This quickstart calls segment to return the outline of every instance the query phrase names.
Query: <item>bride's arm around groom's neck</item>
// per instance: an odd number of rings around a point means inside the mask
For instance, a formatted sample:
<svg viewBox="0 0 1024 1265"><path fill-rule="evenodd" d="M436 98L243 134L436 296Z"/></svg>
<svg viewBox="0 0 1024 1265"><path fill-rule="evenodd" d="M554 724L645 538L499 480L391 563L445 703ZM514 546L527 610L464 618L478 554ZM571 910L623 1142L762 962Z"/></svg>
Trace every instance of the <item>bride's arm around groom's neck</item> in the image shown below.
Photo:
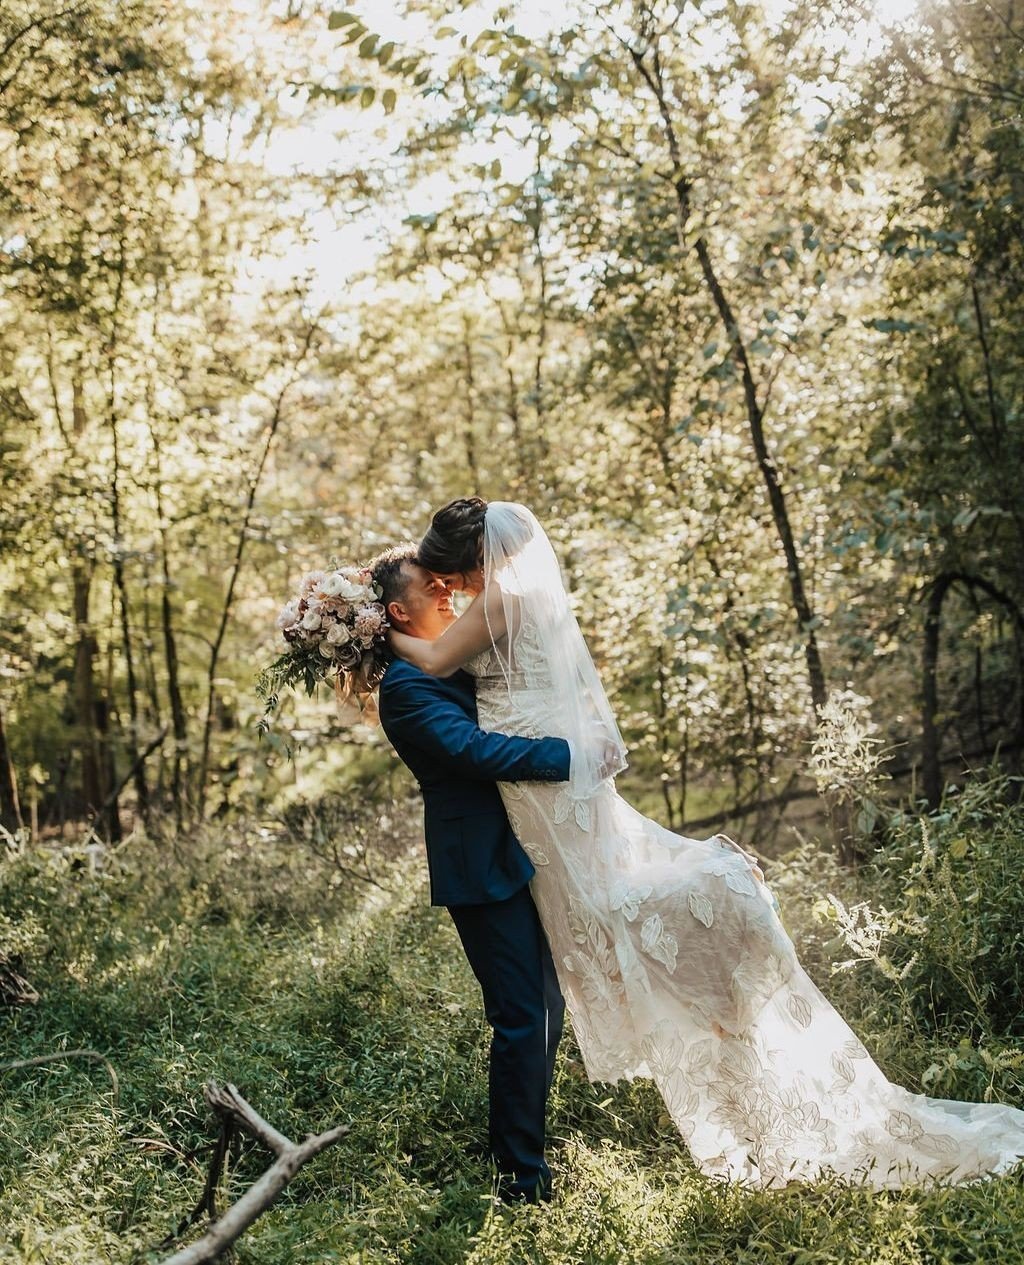
<svg viewBox="0 0 1024 1265"><path fill-rule="evenodd" d="M392 630L388 633L388 643L395 654L432 676L448 677L491 646L506 633L506 621L501 591L495 586L489 587L477 595L463 614L439 637L433 641Z"/></svg>

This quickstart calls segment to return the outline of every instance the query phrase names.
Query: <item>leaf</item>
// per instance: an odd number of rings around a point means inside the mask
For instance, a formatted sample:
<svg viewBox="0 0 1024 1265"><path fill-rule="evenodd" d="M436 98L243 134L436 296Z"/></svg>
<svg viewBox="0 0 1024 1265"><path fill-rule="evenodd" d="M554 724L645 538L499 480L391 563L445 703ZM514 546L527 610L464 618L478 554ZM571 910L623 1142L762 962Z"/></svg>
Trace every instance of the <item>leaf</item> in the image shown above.
<svg viewBox="0 0 1024 1265"><path fill-rule="evenodd" d="M436 227L438 220L438 212L423 214L413 214L408 216L403 220L403 224L426 231L432 230Z"/></svg>
<svg viewBox="0 0 1024 1265"><path fill-rule="evenodd" d="M852 1065L846 1057L838 1053L834 1052L831 1056L831 1065L836 1074L839 1081L844 1083L844 1088L853 1082L855 1078L855 1072Z"/></svg>
<svg viewBox="0 0 1024 1265"><path fill-rule="evenodd" d="M793 994L788 999L787 1007L791 1016L798 1025L805 1029L809 1027L812 1019L812 1009L809 1002L799 995Z"/></svg>
<svg viewBox="0 0 1024 1265"><path fill-rule="evenodd" d="M706 927L711 928L714 918L713 907L709 899L702 894L695 892L690 892L688 896L688 906L691 914Z"/></svg>
<svg viewBox="0 0 1024 1265"><path fill-rule="evenodd" d="M389 88L385 90L382 96L382 104L385 111L388 114L392 113L395 107L397 99L397 95L394 89Z"/></svg>
<svg viewBox="0 0 1024 1265"><path fill-rule="evenodd" d="M371 86L365 86L360 93L360 104L363 109L371 107L375 99L375 89Z"/></svg>
<svg viewBox="0 0 1024 1265"><path fill-rule="evenodd" d="M645 920L641 928L641 946L644 951L656 960L662 962L671 973L675 971L678 948L678 943L675 936L665 933L661 916L654 914Z"/></svg>
<svg viewBox="0 0 1024 1265"><path fill-rule="evenodd" d="M923 1088L928 1088L936 1079L942 1073L943 1069L939 1063L931 1063L921 1076L921 1083Z"/></svg>
<svg viewBox="0 0 1024 1265"><path fill-rule="evenodd" d="M865 801L858 812L856 822L857 829L863 835L869 835L875 824L877 817L877 808L875 804L869 801Z"/></svg>
<svg viewBox="0 0 1024 1265"><path fill-rule="evenodd" d="M341 28L346 25L360 21L358 15L349 11L335 11L330 14L328 20L328 29L333 31Z"/></svg>
<svg viewBox="0 0 1024 1265"><path fill-rule="evenodd" d="M376 48L378 43L378 36L370 32L360 43L358 49L358 53L360 57L365 58L370 57Z"/></svg>
<svg viewBox="0 0 1024 1265"><path fill-rule="evenodd" d="M883 333L908 332L925 328L918 323L895 318L891 319L876 318L867 320L864 323L867 328L871 328Z"/></svg>
<svg viewBox="0 0 1024 1265"><path fill-rule="evenodd" d="M959 1149L957 1143L951 1135L925 1133L920 1137L914 1140L918 1148L935 1158L952 1160L958 1155Z"/></svg>

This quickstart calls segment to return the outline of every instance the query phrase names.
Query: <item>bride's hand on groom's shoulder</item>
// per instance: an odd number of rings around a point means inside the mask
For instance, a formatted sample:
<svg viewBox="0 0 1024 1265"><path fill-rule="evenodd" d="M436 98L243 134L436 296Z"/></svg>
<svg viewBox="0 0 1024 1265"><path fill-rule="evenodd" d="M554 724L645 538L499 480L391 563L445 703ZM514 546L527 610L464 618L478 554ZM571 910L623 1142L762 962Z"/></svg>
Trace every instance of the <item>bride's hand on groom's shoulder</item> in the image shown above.
<svg viewBox="0 0 1024 1265"><path fill-rule="evenodd" d="M594 735L588 744L587 754L592 766L595 770L598 781L604 781L612 778L624 768L620 746L613 740L604 734L599 733Z"/></svg>
<svg viewBox="0 0 1024 1265"><path fill-rule="evenodd" d="M624 766L619 745L610 739L604 739L601 744L601 754L599 766L599 776L603 780L612 778L621 771Z"/></svg>

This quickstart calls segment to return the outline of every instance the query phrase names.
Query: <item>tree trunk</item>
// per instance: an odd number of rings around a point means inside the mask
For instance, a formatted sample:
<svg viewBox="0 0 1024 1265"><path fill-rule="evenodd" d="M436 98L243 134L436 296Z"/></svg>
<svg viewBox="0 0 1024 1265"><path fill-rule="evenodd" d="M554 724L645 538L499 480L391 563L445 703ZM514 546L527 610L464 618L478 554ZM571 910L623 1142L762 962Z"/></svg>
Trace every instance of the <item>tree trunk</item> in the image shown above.
<svg viewBox="0 0 1024 1265"><path fill-rule="evenodd" d="M940 640L942 605L950 588L956 581L965 585L973 592L978 589L1003 606L1013 621L1018 643L1024 634L1024 613L1014 599L982 576L956 571L940 573L930 584L925 619L922 658L922 781L929 808L937 808L941 801L943 786L940 751L941 739L935 719L939 709L937 675ZM1024 659L1018 654L1018 680L1022 709L1020 721L1021 732L1024 733Z"/></svg>
<svg viewBox="0 0 1024 1265"><path fill-rule="evenodd" d="M122 239L120 262L113 312L114 327L111 333L108 357L108 421L112 444L112 462L110 491L113 546L112 565L119 604L121 632L129 710L129 721L126 745L129 765L133 770L138 812L147 827L150 820L149 794L144 762L138 758L139 729L138 690L135 673L129 602L124 561L124 547L120 495L120 440L116 409L117 405L116 359L117 323L124 280L124 244Z"/></svg>
<svg viewBox="0 0 1024 1265"><path fill-rule="evenodd" d="M942 573L931 585L925 617L922 659L922 777L924 792L930 809L936 809L940 805L943 787L940 753L940 736L936 722L938 708L937 667L940 643L941 611L945 597L955 577L949 573Z"/></svg>
<svg viewBox="0 0 1024 1265"><path fill-rule="evenodd" d="M173 747L171 766L171 795L176 825L180 831L183 824L185 808L185 764L188 748L187 720L180 685L179 666L171 591L172 586L170 570L168 536L162 489L161 451L158 438L151 421L150 430L153 445L154 485L159 531L159 544L161 575L161 624L167 680L167 687L172 719Z"/></svg>
<svg viewBox="0 0 1024 1265"><path fill-rule="evenodd" d="M541 479L545 480L552 478L553 468L550 459L550 447L547 437L544 374L548 340L548 327L547 323L549 295L547 264L543 243L542 156L543 130L537 135L537 153L535 171L536 191L533 212L530 218L538 280L538 320L533 392L536 422L537 466L541 471Z"/></svg>
<svg viewBox="0 0 1024 1265"><path fill-rule="evenodd" d="M72 560L72 584L73 612L77 637L75 648L73 698L81 766L81 788L83 805L87 813L94 814L106 803L112 780L108 775L110 757L106 702L98 696L95 683L95 660L98 648L90 619L89 607L93 572L92 559L80 553ZM87 423L84 400L84 390L80 374L76 371L72 382L73 412L73 433L76 443L84 433ZM119 811L116 799L103 814L99 825L108 841L121 838Z"/></svg>
<svg viewBox="0 0 1024 1265"><path fill-rule="evenodd" d="M659 641L657 649L657 668L655 698L658 723L659 779L667 814L667 825L670 830L676 829L676 806L671 795L669 768L671 756L668 727L668 710L666 697L667 677L664 661L664 649Z"/></svg>
<svg viewBox="0 0 1024 1265"><path fill-rule="evenodd" d="M13 833L23 826L16 776L10 754L3 722L2 708L0 708L0 826Z"/></svg>
<svg viewBox="0 0 1024 1265"><path fill-rule="evenodd" d="M465 411L464 442L466 459L474 494L479 494L481 488L477 449L477 427L475 405L475 382L469 319L464 317L462 346L465 389Z"/></svg>
<svg viewBox="0 0 1024 1265"><path fill-rule="evenodd" d="M188 775L187 761L188 747L187 719L181 689L173 605L171 595L172 588L167 520L164 506L161 438L155 421L156 405L154 376L147 377L146 396L147 414L152 450L153 485L158 525L161 578L160 620L167 680L167 691L171 711L173 741L171 763L170 792L176 827L180 831L184 823L185 811L185 791ZM159 339L158 318L161 307L161 284L156 280L152 303L154 344Z"/></svg>
<svg viewBox="0 0 1024 1265"><path fill-rule="evenodd" d="M284 405L288 392L301 375L301 367L309 352L318 328L318 323L311 321L294 365L294 372L277 396L260 457L250 479L246 504L235 548L235 554L218 626L211 648L207 674L207 699L203 730L201 754L197 782L197 811L200 818L205 815L207 784L209 773L210 749L213 721L217 705L216 688L216 675L221 650L233 608L234 594L242 565L246 541L255 501L265 467L283 416Z"/></svg>
<svg viewBox="0 0 1024 1265"><path fill-rule="evenodd" d="M167 686L172 715L173 738L174 736L171 776L171 792L176 824L180 829L184 818L184 784L183 770L188 750L187 722L180 685L178 658L174 627L173 609L170 592L171 581L169 571L166 532L161 528L161 561L163 581L161 595L161 618L165 658L168 680Z"/></svg>
<svg viewBox="0 0 1024 1265"><path fill-rule="evenodd" d="M716 270L706 238L701 234L693 244L701 272L729 341L732 357L742 380L747 422L759 470L766 488L773 518L785 559L792 605L799 633L803 641L812 701L815 713L825 704L827 697L826 681L815 632L816 620L807 595L786 501L774 460L769 452L764 429L764 417L750 365L746 344L730 303ZM687 229L691 211L690 204L691 181L683 170L682 159L665 85L657 43L653 42L650 47L640 50L628 47L633 62L654 96L658 109L673 171L672 181L677 211L677 235L682 250L688 250Z"/></svg>
<svg viewBox="0 0 1024 1265"><path fill-rule="evenodd" d="M96 724L96 708L94 667L97 645L89 620L89 603L91 583L91 564L83 559L76 559L72 566L73 606L77 638L75 650L74 681L74 707L79 738L82 800L87 813L95 813L106 799L99 741Z"/></svg>
<svg viewBox="0 0 1024 1265"><path fill-rule="evenodd" d="M494 301L501 321L505 339L505 364L508 393L507 412L512 426L516 473L513 491L527 488L529 476L522 424L519 391L515 373L515 330L502 302L496 298Z"/></svg>

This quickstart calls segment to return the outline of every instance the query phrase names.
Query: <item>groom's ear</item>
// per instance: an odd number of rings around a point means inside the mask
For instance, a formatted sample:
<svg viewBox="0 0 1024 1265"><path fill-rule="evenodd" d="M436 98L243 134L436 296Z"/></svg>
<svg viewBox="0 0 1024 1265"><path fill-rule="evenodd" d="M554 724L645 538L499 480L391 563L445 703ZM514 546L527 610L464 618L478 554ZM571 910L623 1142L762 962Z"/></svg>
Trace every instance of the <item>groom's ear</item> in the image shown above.
<svg viewBox="0 0 1024 1265"><path fill-rule="evenodd" d="M410 622L409 617L403 605L399 602L393 601L386 606L386 613L389 621L393 627L407 624Z"/></svg>

